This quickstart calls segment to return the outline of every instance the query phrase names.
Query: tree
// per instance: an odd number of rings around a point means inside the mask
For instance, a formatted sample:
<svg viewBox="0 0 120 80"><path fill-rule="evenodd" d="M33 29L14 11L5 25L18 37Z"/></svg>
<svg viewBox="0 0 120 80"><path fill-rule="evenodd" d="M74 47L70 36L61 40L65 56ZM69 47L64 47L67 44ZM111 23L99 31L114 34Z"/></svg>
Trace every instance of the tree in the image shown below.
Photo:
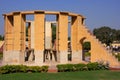
<svg viewBox="0 0 120 80"><path fill-rule="evenodd" d="M116 30L116 41L119 41L120 43L120 30Z"/></svg>
<svg viewBox="0 0 120 80"><path fill-rule="evenodd" d="M4 36L0 35L0 40L4 40Z"/></svg>
<svg viewBox="0 0 120 80"><path fill-rule="evenodd" d="M52 40L53 42L56 38L56 25L52 24Z"/></svg>
<svg viewBox="0 0 120 80"><path fill-rule="evenodd" d="M91 50L91 43L89 42L84 42L83 45L83 49L87 51Z"/></svg>
<svg viewBox="0 0 120 80"><path fill-rule="evenodd" d="M116 36L116 30L114 29L109 28L111 27L104 26L103 27L97 28L93 30L93 34L103 43L106 43L104 44L110 45L110 43L111 43L115 40Z"/></svg>
<svg viewBox="0 0 120 80"><path fill-rule="evenodd" d="M26 28L26 35L28 38L28 25Z"/></svg>

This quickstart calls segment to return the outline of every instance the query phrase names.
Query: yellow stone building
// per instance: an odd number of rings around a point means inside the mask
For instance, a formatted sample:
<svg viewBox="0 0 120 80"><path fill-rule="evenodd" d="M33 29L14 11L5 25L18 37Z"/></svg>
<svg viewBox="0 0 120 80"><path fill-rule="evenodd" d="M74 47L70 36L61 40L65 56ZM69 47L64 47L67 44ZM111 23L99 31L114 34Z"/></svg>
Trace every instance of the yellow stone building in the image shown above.
<svg viewBox="0 0 120 80"><path fill-rule="evenodd" d="M56 26L57 24L56 31L56 40L55 44L56 50L56 54L55 54L57 59L55 62L55 64L79 63L84 62L82 59L82 45L84 41L90 41L91 45L91 62L94 62L103 61L110 64L110 67L120 67L120 62L111 54L106 49L98 40L95 36L91 34L89 30L86 28L84 23L85 17L79 14L68 12L64 12L44 11L38 10L36 11L29 11L13 12L5 14L3 14L5 23L5 36L4 55L3 61L4 65L9 64L17 64L32 65L36 65L40 66L45 65L49 65L51 62L50 63L45 61L45 49L50 45L49 42L51 39L52 38L48 37L45 36L48 31L49 33L49 31L45 29L45 25L51 23L45 23L47 22L45 19L46 15L55 15L56 17ZM69 17L71 17L70 24L71 22L71 51L72 57L71 61L68 61L68 29ZM26 48L26 23L28 23L28 48ZM25 20L27 15L34 15L34 20L33 22ZM28 61L25 60L26 56L26 53L28 53L27 56L32 56L31 59L27 59ZM52 34L47 35L48 36ZM48 38L50 39L45 39Z"/></svg>

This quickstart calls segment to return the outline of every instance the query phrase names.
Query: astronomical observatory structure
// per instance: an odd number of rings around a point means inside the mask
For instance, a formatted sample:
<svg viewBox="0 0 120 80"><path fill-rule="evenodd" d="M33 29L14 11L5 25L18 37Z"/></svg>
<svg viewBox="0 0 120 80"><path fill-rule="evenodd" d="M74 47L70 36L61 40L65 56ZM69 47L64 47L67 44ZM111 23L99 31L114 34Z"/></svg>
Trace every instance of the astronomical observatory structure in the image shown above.
<svg viewBox="0 0 120 80"><path fill-rule="evenodd" d="M36 66L49 65L50 63L61 64L66 64L71 63L75 64L76 63L80 63L84 62L83 59L83 44L85 41L89 41L91 45L91 49L90 51L91 55L90 62L94 62L103 61L109 63L110 67L120 67L120 62L111 54L105 48L97 38L86 28L84 23L85 17L79 14L68 12L64 12L46 11L37 10L35 11L29 11L13 12L5 14L3 14L4 18L4 23L5 33L4 31L5 39L4 51L3 60L3 64L6 65L10 65L12 64L17 65L21 64L31 66ZM52 25L53 23L56 27L56 37L53 41L52 38ZM56 20L54 22L52 21L47 21L46 19L46 15L48 16L50 15L55 16ZM33 22L25 17L28 16L30 15L34 16ZM68 55L71 54L71 60L68 60ZM69 33L72 34L70 36L70 41L68 41ZM70 32L68 30L68 28L70 25ZM27 25L27 29L26 27ZM68 44L69 42L69 46ZM70 47L70 51L69 49Z"/></svg>

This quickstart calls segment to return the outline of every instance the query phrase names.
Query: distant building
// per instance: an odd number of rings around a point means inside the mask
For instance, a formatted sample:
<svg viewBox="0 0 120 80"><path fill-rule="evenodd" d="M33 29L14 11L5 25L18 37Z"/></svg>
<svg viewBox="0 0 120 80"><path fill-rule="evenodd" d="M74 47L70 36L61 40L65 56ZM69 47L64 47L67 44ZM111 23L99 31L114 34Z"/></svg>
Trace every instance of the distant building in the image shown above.
<svg viewBox="0 0 120 80"><path fill-rule="evenodd" d="M114 47L115 46L120 47L120 42L115 41L110 45Z"/></svg>

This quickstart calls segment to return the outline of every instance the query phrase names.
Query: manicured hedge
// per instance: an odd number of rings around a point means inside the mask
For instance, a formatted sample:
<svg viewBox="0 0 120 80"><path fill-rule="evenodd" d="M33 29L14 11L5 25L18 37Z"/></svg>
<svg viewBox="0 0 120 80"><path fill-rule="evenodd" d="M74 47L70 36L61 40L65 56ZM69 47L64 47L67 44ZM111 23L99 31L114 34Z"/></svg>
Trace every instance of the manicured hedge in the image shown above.
<svg viewBox="0 0 120 80"><path fill-rule="evenodd" d="M95 70L105 70L109 69L109 66L106 64L99 63L97 62L93 62L95 63L82 64L84 63L76 64L63 64L57 65L58 71L59 72L65 72L78 71L86 71L90 70L88 71Z"/></svg>
<svg viewBox="0 0 120 80"><path fill-rule="evenodd" d="M24 73L33 72L31 73L36 72L47 72L48 70L48 66L41 66L43 67L36 66L32 66L18 65L6 65L1 67L0 68L0 74L14 73L20 72Z"/></svg>
<svg viewBox="0 0 120 80"><path fill-rule="evenodd" d="M109 65L108 64L104 64L101 62L102 63L95 62L94 63L82 64L84 63L76 64L63 64L57 65L58 71L59 72L67 72L80 71L84 71L99 70L104 70L109 69ZM0 67L0 74L15 73L21 72L22 73L28 73L43 72L47 72L48 70L48 66L40 66L42 67L38 66L32 66L18 65L7 65Z"/></svg>

